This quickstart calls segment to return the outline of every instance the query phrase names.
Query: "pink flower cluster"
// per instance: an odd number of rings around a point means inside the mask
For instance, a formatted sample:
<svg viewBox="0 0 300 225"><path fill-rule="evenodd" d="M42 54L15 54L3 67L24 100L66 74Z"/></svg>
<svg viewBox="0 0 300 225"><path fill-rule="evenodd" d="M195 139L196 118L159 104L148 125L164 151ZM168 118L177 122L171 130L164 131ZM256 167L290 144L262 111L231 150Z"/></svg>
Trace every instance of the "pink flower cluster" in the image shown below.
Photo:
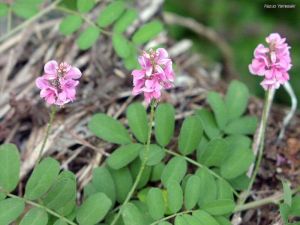
<svg viewBox="0 0 300 225"><path fill-rule="evenodd" d="M133 70L132 74L133 76L133 83L134 87L132 93L133 95L137 95L143 93L144 93L145 103L149 104L153 99L160 100L161 94L161 89L168 89L173 87L174 78L174 74L172 66L172 62L168 55L167 51L163 48L159 48L155 51L151 49L148 52L144 51L142 55L143 56L139 56L138 61L141 66L141 70Z"/></svg>
<svg viewBox="0 0 300 225"><path fill-rule="evenodd" d="M41 89L40 93L40 97L44 99L50 105L57 105L61 106L76 99L76 87L79 83L78 79L83 75L79 69L68 64L64 62L58 64L55 60L51 60L45 64L44 69L44 75L36 79L36 86Z"/></svg>
<svg viewBox="0 0 300 225"><path fill-rule="evenodd" d="M264 80L261 83L262 87L266 90L276 89L289 80L289 76L288 72L292 66L291 61L290 52L289 50L290 48L286 42L286 38L282 38L278 33L271 33L266 39L267 44L268 42L268 47L266 47L262 44L259 44L256 48L254 52L254 58L249 66L249 69L252 74L260 76L264 76Z"/></svg>

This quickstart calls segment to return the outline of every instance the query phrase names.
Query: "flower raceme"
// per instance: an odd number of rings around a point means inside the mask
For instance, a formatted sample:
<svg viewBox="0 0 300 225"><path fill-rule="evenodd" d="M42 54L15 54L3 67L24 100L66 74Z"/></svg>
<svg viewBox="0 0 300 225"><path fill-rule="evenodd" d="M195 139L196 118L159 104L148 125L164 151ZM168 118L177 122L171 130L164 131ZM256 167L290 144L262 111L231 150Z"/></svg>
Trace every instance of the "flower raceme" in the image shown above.
<svg viewBox="0 0 300 225"><path fill-rule="evenodd" d="M45 64L44 69L44 75L36 79L36 86L41 89L40 93L40 97L44 99L49 105L56 105L61 106L76 99L76 87L79 83L78 79L83 75L79 69L68 64L64 62L58 64L55 60L51 60Z"/></svg>
<svg viewBox="0 0 300 225"><path fill-rule="evenodd" d="M172 66L172 62L168 55L167 51L163 48L159 48L155 51L151 49L148 52L144 51L142 55L138 57L138 61L142 69L132 71L133 79L133 85L134 87L132 93L133 95L137 95L143 93L144 95L145 101L148 105L153 99L160 100L161 94L161 89L168 89L173 87L174 78L174 74Z"/></svg>
<svg viewBox="0 0 300 225"><path fill-rule="evenodd" d="M264 80L261 83L262 87L266 90L276 89L289 80L289 76L288 72L292 66L291 62L290 51L289 52L290 46L285 42L287 38L283 38L277 33L271 33L266 39L267 44L268 42L268 47L266 47L262 44L259 44L256 48L254 52L254 58L249 66L249 69L252 74L260 76L264 76Z"/></svg>

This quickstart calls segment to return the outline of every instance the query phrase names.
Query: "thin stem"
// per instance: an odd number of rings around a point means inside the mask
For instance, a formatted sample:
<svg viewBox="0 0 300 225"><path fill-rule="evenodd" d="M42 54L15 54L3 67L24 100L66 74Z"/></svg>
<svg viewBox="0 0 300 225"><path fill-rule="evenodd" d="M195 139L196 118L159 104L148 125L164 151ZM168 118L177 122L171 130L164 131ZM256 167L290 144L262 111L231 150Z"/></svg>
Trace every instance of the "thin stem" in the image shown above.
<svg viewBox="0 0 300 225"><path fill-rule="evenodd" d="M274 90L270 90L266 92L265 98L265 102L263 110L262 117L259 130L260 136L259 134L258 147L258 154L256 162L253 173L250 180L247 190L243 193L242 193L239 201L239 205L243 205L246 200L248 197L252 188L257 175L259 170L263 155L265 136L266 128L270 110L271 107L274 94Z"/></svg>
<svg viewBox="0 0 300 225"><path fill-rule="evenodd" d="M7 33L0 38L0 42L4 41L5 40L12 35L23 29L26 26L32 22L35 21L43 16L54 9L62 0L57 0L45 8L35 15L25 21Z"/></svg>
<svg viewBox="0 0 300 225"><path fill-rule="evenodd" d="M178 216L191 213L195 211L196 210L187 210L189 211L185 211L173 214L169 216L165 217L150 224L151 225L155 225L160 223L164 221L166 221L177 216Z"/></svg>
<svg viewBox="0 0 300 225"><path fill-rule="evenodd" d="M269 197L268 197L258 200L247 203L248 204L239 205L235 208L234 212L239 212L251 209L256 208L269 204L277 204L284 199L284 193L277 193L279 194L275 194ZM296 188L297 189L292 190L292 194L294 194L300 191L300 187Z"/></svg>
<svg viewBox="0 0 300 225"><path fill-rule="evenodd" d="M121 212L124 206L129 202L135 191L141 178L143 173L146 166L146 163L148 159L148 155L150 147L152 130L152 126L154 118L154 111L156 103L157 102L152 101L151 104L151 109L149 122L148 127L148 135L146 145L146 149L143 161L142 160L142 164L138 174L131 189L127 195L126 199L120 207L120 208L117 214L111 223L111 225L115 225L120 217L121 216Z"/></svg>
<svg viewBox="0 0 300 225"><path fill-rule="evenodd" d="M13 194L7 193L1 189L0 188L0 192L2 192L6 194L9 197L22 200L23 201L29 205L40 208L44 210L50 214L62 220L71 225L78 225L67 218L59 214L48 208L47 207L32 201L26 199Z"/></svg>
<svg viewBox="0 0 300 225"><path fill-rule="evenodd" d="M11 29L12 23L12 10L11 6L9 6L7 18L7 31L8 33Z"/></svg>
<svg viewBox="0 0 300 225"><path fill-rule="evenodd" d="M91 20L85 16L76 11L63 7L58 6L57 8L56 6L56 9L69 14L75 15L80 17L86 22L91 25L96 27L101 30L102 33L108 35L108 36L112 36L112 33L108 31L105 30L99 26L97 25L99 24L95 23Z"/></svg>
<svg viewBox="0 0 300 225"><path fill-rule="evenodd" d="M223 178L213 171L211 170L207 167L190 158L187 157L179 154L170 150L166 149L165 148L165 152L172 155L184 158L187 161L196 166L200 168L206 168L210 174L219 179L227 183L231 189L233 191L234 195L239 196L235 189Z"/></svg>
<svg viewBox="0 0 300 225"><path fill-rule="evenodd" d="M46 134L43 140L43 142L41 148L39 152L39 156L37 162L39 162L42 157L46 143L47 143L47 140L49 136L53 121L55 117L56 111L56 107L54 106L51 107L50 119L47 125Z"/></svg>

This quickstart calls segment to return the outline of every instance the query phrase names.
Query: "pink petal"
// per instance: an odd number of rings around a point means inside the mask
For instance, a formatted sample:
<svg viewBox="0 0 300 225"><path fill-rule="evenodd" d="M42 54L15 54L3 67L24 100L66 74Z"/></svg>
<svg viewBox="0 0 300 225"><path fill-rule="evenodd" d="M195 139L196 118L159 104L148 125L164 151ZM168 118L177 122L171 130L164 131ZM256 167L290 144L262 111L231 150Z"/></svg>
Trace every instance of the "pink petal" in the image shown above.
<svg viewBox="0 0 300 225"><path fill-rule="evenodd" d="M38 77L36 80L36 86L40 89L44 89L50 86L49 82L43 77Z"/></svg>
<svg viewBox="0 0 300 225"><path fill-rule="evenodd" d="M82 75L81 71L77 68L76 67L72 67L66 74L64 77L67 79L79 79Z"/></svg>
<svg viewBox="0 0 300 225"><path fill-rule="evenodd" d="M55 60L50 60L52 61L47 62L44 67L44 72L47 74L55 75L57 74L58 64Z"/></svg>

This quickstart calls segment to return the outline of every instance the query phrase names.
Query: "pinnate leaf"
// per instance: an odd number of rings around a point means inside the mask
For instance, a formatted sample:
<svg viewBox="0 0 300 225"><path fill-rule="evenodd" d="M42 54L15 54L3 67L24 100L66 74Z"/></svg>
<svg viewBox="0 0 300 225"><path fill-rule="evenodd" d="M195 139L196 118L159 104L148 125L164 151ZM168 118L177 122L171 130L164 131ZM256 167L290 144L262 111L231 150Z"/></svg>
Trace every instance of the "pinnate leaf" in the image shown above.
<svg viewBox="0 0 300 225"><path fill-rule="evenodd" d="M0 188L4 189L5 191L9 192L13 191L16 187L18 183L19 179L20 167L20 156L18 151L15 145L11 144L4 144L0 146Z"/></svg>
<svg viewBox="0 0 300 225"><path fill-rule="evenodd" d="M103 193L97 193L92 195L85 201L83 203L78 209L76 218L80 225L92 225L96 224L104 219L104 218L108 212L112 205L112 203L110 199Z"/></svg>
<svg viewBox="0 0 300 225"><path fill-rule="evenodd" d="M44 158L37 166L34 170L27 183L25 189L25 198L32 200L38 199L40 197L48 191L54 182L57 177L59 173L60 168L59 164L55 159L51 158Z"/></svg>
<svg viewBox="0 0 300 225"><path fill-rule="evenodd" d="M127 144L131 143L131 140L128 132L120 122L105 114L101 113L97 114L95 114L91 119L88 125L88 128L97 136L109 142L119 144Z"/></svg>

